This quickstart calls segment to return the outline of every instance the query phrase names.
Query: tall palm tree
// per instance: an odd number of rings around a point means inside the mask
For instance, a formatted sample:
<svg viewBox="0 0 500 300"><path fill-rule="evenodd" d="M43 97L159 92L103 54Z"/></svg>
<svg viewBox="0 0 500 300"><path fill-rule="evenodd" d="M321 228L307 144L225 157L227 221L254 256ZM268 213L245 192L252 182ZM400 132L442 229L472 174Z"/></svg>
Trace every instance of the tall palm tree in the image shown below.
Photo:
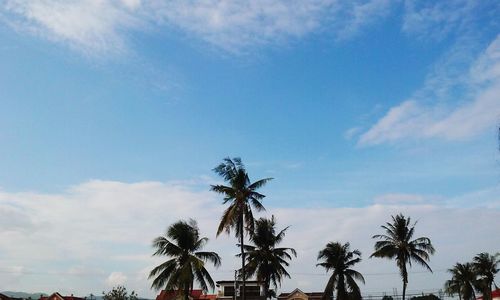
<svg viewBox="0 0 500 300"><path fill-rule="evenodd" d="M163 288L167 290L180 290L185 300L188 300L189 295L193 288L194 281L196 281L205 292L209 287L213 290L215 286L213 280L205 267L205 262L210 262L216 267L220 266L221 260L217 253L201 251L208 241L208 238L204 237L200 238L199 229L195 220L190 219L188 222L182 220L175 223L168 227L165 236L160 236L153 240L153 246L156 250L153 255L156 256L168 256L170 259L156 267L149 273L149 279L155 277L151 287L158 290Z"/></svg>
<svg viewBox="0 0 500 300"><path fill-rule="evenodd" d="M491 292L494 281L495 275L499 272L498 265L500 263L499 254L491 255L487 253L478 253L473 259L472 265L475 272L478 277L476 288L481 291L485 300L491 300Z"/></svg>
<svg viewBox="0 0 500 300"><path fill-rule="evenodd" d="M476 275L474 271L473 267L471 263L456 263L454 267L448 270L452 275L452 278L445 283L445 289L447 293L451 295L455 294L459 295L460 300L472 300L476 299L474 289L477 283L476 280Z"/></svg>
<svg viewBox="0 0 500 300"><path fill-rule="evenodd" d="M245 300L245 287L246 277L244 265L245 265L244 240L245 231L253 232L254 228L254 220L252 207L259 211L265 210L264 206L260 202L265 196L256 191L273 178L267 178L256 181L252 183L249 178L248 174L240 158L225 158L221 164L214 168L214 172L221 176L229 185L212 185L211 190L224 195L223 204L230 204L223 214L217 232L217 236L224 231L229 234L233 230L235 235L239 240L241 260L241 265L242 293L241 298Z"/></svg>
<svg viewBox="0 0 500 300"><path fill-rule="evenodd" d="M392 217L392 221L380 226L385 230L385 234L376 235L372 238L380 240L375 243L375 251L370 257L377 257L382 258L395 259L397 265L400 271L403 282L403 300L405 299L406 290L408 282L407 264L411 267L412 261L418 263L432 272L432 270L426 262L430 260L430 255L436 252L429 238L425 237L420 237L412 240L414 234L416 222L412 224L409 217L407 218L401 214Z"/></svg>
<svg viewBox="0 0 500 300"><path fill-rule="evenodd" d="M361 261L361 252L356 249L350 252L350 244L348 243L342 244L338 242L331 242L326 245L326 247L318 253L318 259L323 261L316 266L321 266L325 268L327 272L332 270L333 272L328 281L323 294L322 300L328 300L332 298L335 288L337 291L337 300L355 299L356 300L361 299L360 289L355 280L361 281L364 285L365 282L364 277L358 272L352 269L353 266Z"/></svg>
<svg viewBox="0 0 500 300"><path fill-rule="evenodd" d="M288 261L292 259L292 255L296 257L296 251L292 248L287 248L277 247L282 241L288 228L288 226L276 234L276 221L273 215L271 219L261 218L255 221L254 233L249 237L253 245L245 245L245 250L246 260L245 271L247 276L251 277L255 275L257 280L264 283L264 290L268 299L274 294L270 288L271 284L276 288L280 285L283 277L291 278L285 267L290 266Z"/></svg>

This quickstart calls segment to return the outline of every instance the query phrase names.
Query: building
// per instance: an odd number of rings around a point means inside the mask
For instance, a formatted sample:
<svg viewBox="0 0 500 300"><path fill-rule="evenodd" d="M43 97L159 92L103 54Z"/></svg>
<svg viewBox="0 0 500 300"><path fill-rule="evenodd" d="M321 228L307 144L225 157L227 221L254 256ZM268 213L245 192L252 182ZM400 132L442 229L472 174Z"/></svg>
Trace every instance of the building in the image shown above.
<svg viewBox="0 0 500 300"><path fill-rule="evenodd" d="M242 288L242 281L217 281L218 292L217 293L217 300L221 300L240 299ZM262 282L258 281L245 281L245 300L264 300L266 299L264 290L264 286ZM235 296L235 291L237 292Z"/></svg>
<svg viewBox="0 0 500 300"><path fill-rule="evenodd" d="M72 295L68 296L63 296L57 292L56 292L49 296L41 296L39 300L86 300L86 298L76 297Z"/></svg>
<svg viewBox="0 0 500 300"><path fill-rule="evenodd" d="M156 300L182 300L185 298L184 297L180 291L170 291L162 290L158 296L157 294ZM193 289L188 297L191 300L216 300L216 297L217 298L215 294L203 294L203 291L200 289Z"/></svg>
<svg viewBox="0 0 500 300"><path fill-rule="evenodd" d="M321 300L323 296L324 292L310 292L306 293L297 288L296 289L289 293L282 293L278 296L278 300Z"/></svg>

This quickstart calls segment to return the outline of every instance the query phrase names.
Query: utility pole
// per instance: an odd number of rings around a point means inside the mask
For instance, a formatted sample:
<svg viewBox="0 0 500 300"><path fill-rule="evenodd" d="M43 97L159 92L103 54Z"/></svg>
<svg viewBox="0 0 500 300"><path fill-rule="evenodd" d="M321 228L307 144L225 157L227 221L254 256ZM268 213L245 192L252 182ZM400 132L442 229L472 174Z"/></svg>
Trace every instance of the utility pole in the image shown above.
<svg viewBox="0 0 500 300"><path fill-rule="evenodd" d="M235 270L234 277L234 293L233 300L236 300L237 298L237 292L239 291L237 281L237 270Z"/></svg>

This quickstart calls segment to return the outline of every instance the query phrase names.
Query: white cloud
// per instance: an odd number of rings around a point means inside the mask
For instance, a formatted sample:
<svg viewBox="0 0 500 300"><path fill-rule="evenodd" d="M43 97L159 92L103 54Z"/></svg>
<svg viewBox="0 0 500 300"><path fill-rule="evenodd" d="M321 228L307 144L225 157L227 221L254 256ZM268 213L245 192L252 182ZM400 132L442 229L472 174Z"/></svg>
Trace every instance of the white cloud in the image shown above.
<svg viewBox="0 0 500 300"><path fill-rule="evenodd" d="M476 60L464 71L460 67L455 71L448 61L455 59L461 63L462 59L456 57L454 51L451 52L452 57L445 61L440 68L429 76L424 86L411 98L394 107L359 138L359 145L370 145L396 141L404 139L440 138L448 140L460 140L472 138L488 129L494 130L500 121L500 50L500 36L497 36ZM457 95L461 99L456 99Z"/></svg>
<svg viewBox="0 0 500 300"><path fill-rule="evenodd" d="M108 181L91 181L73 187L66 192L57 194L0 192L0 209L15 207L27 221L16 225L15 229L0 227L0 262L9 272L0 272L0 282L9 279L9 288L50 292L66 288L66 292L84 296L90 292L95 294L126 281L127 290L136 290L140 296L151 297L155 294L149 288L151 282L147 280L147 273L162 260L151 256L151 240L164 232L166 227L177 220L192 217L198 220L203 235L211 238L206 248L221 253L223 264L220 269L209 268L216 280L230 279L237 265L235 241L232 236L215 237L215 230L223 208L220 197L208 191L207 184L196 185L177 182L171 183L150 182L128 183ZM292 278L284 281L282 291L298 287L310 290L322 290L326 278L321 270L315 267L317 251L330 240L348 241L363 252L364 261L357 268L368 276L365 291L391 291L393 287L400 288L400 281L393 262L367 258L373 246L372 235L378 232L379 226L389 219L391 214L402 212L419 220L417 235L430 235L439 251L430 264L438 271L433 274L410 274L410 289L441 287L448 275L442 271L457 261L462 261L481 251L498 251L499 238L496 232L500 225L498 187L450 199L442 197L396 193L378 196L374 201L384 203L356 208L297 208L267 207L267 213L276 215L280 227L291 225L283 245L295 247L299 254L290 267ZM459 208L454 203L455 199L461 205L467 203L468 208ZM371 275L374 273L391 273L383 276ZM488 222L478 221L479 216Z"/></svg>
<svg viewBox="0 0 500 300"><path fill-rule="evenodd" d="M388 193L390 194L386 194L375 197L374 202L378 204L387 204L392 205L399 204L403 205L414 204L421 204L425 202L425 197L421 195L414 194L392 193Z"/></svg>
<svg viewBox="0 0 500 300"><path fill-rule="evenodd" d="M377 21L389 15L394 7L395 1L387 0L372 0L374 1L358 2L350 2L352 6L345 9L348 16L347 21L340 27L337 35L341 39L349 38L355 35L365 27L371 25Z"/></svg>
<svg viewBox="0 0 500 300"><path fill-rule="evenodd" d="M102 54L108 52L122 52L126 50L124 31L131 29L138 28L141 23L140 19L131 11L139 5L139 1L108 1L96 0L74 1L46 0L40 1L8 0L4 6L4 10L11 14L22 16L18 19L10 18L10 24L19 30L27 30L48 39L65 43L74 49L89 54Z"/></svg>
<svg viewBox="0 0 500 300"><path fill-rule="evenodd" d="M298 39L314 32L332 31L335 37L347 38L356 34L364 27L387 15L391 10L391 0L379 0L340 2L335 0L289 1L283 0L229 1L223 0L181 1L99 0L72 1L50 0L37 1L17 0L8 0L3 6L3 20L18 29L32 32L48 39L65 43L77 50L90 54L101 54L109 52L122 52L127 50L127 36L130 31L143 31L152 28L166 28L178 29L190 36L195 37L226 51L236 53L247 52L256 46L268 44L279 44L291 39Z"/></svg>
<svg viewBox="0 0 500 300"><path fill-rule="evenodd" d="M474 10L480 6L479 1L463 0L454 0L434 2L432 1L425 1L407 0L405 3L405 11L403 19L403 25L402 30L408 33L417 35L421 37L439 39L444 37L451 32L462 29L467 29L461 27L466 27L474 16Z"/></svg>
<svg viewBox="0 0 500 300"><path fill-rule="evenodd" d="M125 284L127 280L127 276L120 272L113 272L107 277L106 282L106 284L110 287L115 287L121 285L121 286L125 285Z"/></svg>
<svg viewBox="0 0 500 300"><path fill-rule="evenodd" d="M350 128L344 132L344 138L348 140L350 140L361 131L362 131L362 128L358 126Z"/></svg>

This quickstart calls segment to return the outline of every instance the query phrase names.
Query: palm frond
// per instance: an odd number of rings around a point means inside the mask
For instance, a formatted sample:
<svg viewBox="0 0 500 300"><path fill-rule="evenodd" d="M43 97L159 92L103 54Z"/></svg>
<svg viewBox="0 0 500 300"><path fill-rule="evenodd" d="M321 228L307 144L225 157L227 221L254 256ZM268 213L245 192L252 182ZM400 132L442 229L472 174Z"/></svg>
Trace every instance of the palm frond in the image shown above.
<svg viewBox="0 0 500 300"><path fill-rule="evenodd" d="M221 259L219 255L215 252L195 252L194 255L199 259L206 262L211 262L215 267L219 267L221 264Z"/></svg>
<svg viewBox="0 0 500 300"><path fill-rule="evenodd" d="M252 183L248 186L248 189L252 191L253 191L262 187L268 182L272 180L274 178L265 178L260 180L259 180Z"/></svg>

